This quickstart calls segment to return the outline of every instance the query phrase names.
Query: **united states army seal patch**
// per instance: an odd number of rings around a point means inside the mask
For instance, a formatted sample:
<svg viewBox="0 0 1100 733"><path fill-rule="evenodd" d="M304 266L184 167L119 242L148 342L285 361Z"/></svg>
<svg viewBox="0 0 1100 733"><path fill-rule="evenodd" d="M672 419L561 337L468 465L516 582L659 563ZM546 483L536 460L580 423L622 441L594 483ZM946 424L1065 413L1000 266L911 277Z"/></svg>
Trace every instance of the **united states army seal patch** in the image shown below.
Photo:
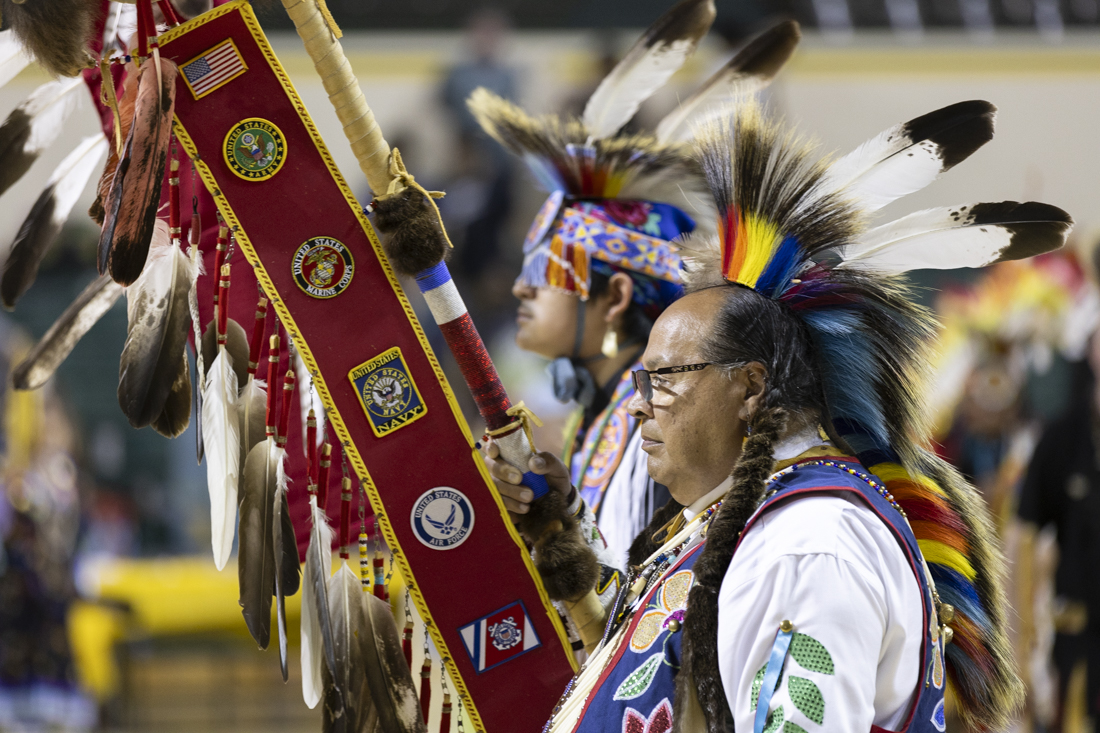
<svg viewBox="0 0 1100 733"><path fill-rule="evenodd" d="M269 179L278 172L286 158L286 140L279 128L270 122L261 118L248 118L235 125L226 135L223 148L226 164L234 173L243 179L257 181Z"/></svg>
<svg viewBox="0 0 1100 733"><path fill-rule="evenodd" d="M347 288L354 274L354 263L351 253L343 243L330 237L313 237L302 244L297 250L292 260L292 270L295 281L302 290L311 297L325 299L334 297Z"/></svg>
<svg viewBox="0 0 1100 733"><path fill-rule="evenodd" d="M395 347L354 368L349 374L349 378L370 421L373 432L378 437L385 436L423 416L427 409L403 359L399 348Z"/></svg>

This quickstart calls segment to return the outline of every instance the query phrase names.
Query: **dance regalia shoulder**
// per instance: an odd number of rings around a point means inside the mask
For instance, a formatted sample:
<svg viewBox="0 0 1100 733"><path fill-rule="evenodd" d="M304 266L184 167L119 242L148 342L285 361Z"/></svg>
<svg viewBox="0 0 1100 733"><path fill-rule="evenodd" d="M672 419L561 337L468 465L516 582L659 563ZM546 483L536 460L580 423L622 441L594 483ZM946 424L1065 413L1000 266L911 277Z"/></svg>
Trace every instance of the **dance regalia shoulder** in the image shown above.
<svg viewBox="0 0 1100 733"><path fill-rule="evenodd" d="M596 669L585 669L575 683L588 682L586 686L570 690L549 729L556 732L597 733L611 729L643 733L672 730L676 675L682 663L682 633L688 596L694 582L693 568L709 539L719 539L704 532L705 537L690 542L639 598L603 649L588 663ZM917 684L902 731L908 733L941 733L944 729L944 696L945 674L941 628L935 612L935 603L918 544L907 522L891 498L872 487L863 467L854 461L809 459L774 475L765 499L745 528L742 537L761 516L788 503L812 496L843 494L858 498L892 533L907 558L923 602L924 635L916 674ZM799 613L812 613L813 609L790 609L796 633ZM769 718L767 730L779 730Z"/></svg>

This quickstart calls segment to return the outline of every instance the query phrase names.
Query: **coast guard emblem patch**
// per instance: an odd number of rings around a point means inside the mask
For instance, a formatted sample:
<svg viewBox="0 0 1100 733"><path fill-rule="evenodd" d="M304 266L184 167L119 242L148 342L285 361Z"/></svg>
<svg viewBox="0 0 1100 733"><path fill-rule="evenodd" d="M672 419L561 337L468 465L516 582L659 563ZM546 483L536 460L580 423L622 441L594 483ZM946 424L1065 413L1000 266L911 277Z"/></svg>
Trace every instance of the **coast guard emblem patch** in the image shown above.
<svg viewBox="0 0 1100 733"><path fill-rule="evenodd" d="M282 166L286 156L286 143L282 132L272 122L259 118L247 118L236 125L227 133L224 143L224 154L227 165L236 175L247 180L259 181L268 179L275 175Z"/></svg>
<svg viewBox="0 0 1100 733"><path fill-rule="evenodd" d="M349 374L349 378L370 421L373 432L378 437L383 437L425 415L427 410L422 398L413 381L399 348L395 347L354 368Z"/></svg>
<svg viewBox="0 0 1100 733"><path fill-rule="evenodd" d="M467 652L476 670L480 673L517 657L540 646L540 642L531 624L530 619L522 602L517 601L460 628L459 632Z"/></svg>
<svg viewBox="0 0 1100 733"><path fill-rule="evenodd" d="M465 495L451 487L438 487L422 494L414 505L411 514L411 525L419 541L432 549L447 550L461 545L471 533L474 523L474 514L473 509Z"/></svg>
<svg viewBox="0 0 1100 733"><path fill-rule="evenodd" d="M296 284L307 294L315 298L326 299L334 297L344 291L350 283L354 273L354 262L349 249L341 242L330 237L319 236L311 238L299 246L292 260L292 271Z"/></svg>

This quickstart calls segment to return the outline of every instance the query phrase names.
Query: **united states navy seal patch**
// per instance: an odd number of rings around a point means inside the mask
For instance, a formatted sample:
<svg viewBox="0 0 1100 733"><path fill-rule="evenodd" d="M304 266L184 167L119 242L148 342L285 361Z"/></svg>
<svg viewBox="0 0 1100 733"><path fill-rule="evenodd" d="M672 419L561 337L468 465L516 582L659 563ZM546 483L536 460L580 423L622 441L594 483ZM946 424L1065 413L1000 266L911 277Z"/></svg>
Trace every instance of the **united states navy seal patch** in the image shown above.
<svg viewBox="0 0 1100 733"><path fill-rule="evenodd" d="M411 525L419 541L430 548L440 550L449 550L461 545L471 533L474 523L474 511L466 496L459 491L449 487L437 487L422 494L414 505L411 514Z"/></svg>
<svg viewBox="0 0 1100 733"><path fill-rule="evenodd" d="M225 138L223 149L226 164L236 175L246 180L261 181L271 178L278 172L286 158L286 141L280 129L272 123L261 118L248 118L240 122L229 130Z"/></svg>
<svg viewBox="0 0 1100 733"><path fill-rule="evenodd" d="M349 374L349 378L370 421L373 432L378 437L383 437L425 415L427 409L403 359L399 348L394 347L353 369Z"/></svg>
<svg viewBox="0 0 1100 733"><path fill-rule="evenodd" d="M334 297L344 291L348 286L354 274L354 262L349 249L341 242L330 237L319 236L309 239L298 248L292 260L292 271L296 284L311 297L326 299Z"/></svg>

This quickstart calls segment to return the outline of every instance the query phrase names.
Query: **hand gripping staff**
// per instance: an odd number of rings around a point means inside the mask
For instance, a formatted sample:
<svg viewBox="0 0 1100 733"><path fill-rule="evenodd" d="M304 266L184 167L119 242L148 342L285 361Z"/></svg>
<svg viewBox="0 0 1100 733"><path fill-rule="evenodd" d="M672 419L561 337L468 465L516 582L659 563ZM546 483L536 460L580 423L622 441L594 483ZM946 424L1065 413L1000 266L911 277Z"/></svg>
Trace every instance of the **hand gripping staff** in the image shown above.
<svg viewBox="0 0 1100 733"><path fill-rule="evenodd" d="M238 0L218 7L159 36L161 56L179 66L174 125L181 146L187 151L298 353L324 407L330 432L365 488L389 548L475 730L494 732L539 729L573 673L573 659L563 626L491 482L474 440L393 270L420 274L421 286L458 359L503 454L522 470L531 452L524 409L510 403L441 261L448 245L430 198L385 145L364 103L356 113L343 100L361 96L333 33L313 1L286 3L331 95L376 196L375 206L389 257L357 200L346 185L247 3ZM378 657L404 663L397 631L395 651Z"/></svg>

